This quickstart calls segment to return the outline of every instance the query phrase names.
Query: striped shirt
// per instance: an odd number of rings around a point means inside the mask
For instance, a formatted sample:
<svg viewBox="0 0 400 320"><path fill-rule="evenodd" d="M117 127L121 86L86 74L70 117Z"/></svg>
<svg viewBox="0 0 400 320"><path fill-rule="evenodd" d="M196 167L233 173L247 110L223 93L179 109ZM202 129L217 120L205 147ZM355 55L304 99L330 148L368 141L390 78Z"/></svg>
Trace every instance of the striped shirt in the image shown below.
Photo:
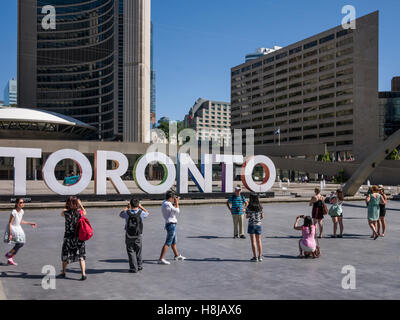
<svg viewBox="0 0 400 320"><path fill-rule="evenodd" d="M246 200L244 196L242 195L238 196L234 195L231 195L228 200L228 204L229 202L231 205L232 210L232 214L237 214L242 215L243 213L243 206L246 202Z"/></svg>

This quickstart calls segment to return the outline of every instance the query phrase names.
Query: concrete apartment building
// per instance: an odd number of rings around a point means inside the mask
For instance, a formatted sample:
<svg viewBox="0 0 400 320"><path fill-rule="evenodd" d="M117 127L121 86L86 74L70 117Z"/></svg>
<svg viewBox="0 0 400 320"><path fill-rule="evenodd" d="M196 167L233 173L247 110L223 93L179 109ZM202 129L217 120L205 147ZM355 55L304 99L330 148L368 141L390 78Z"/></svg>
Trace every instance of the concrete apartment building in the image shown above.
<svg viewBox="0 0 400 320"><path fill-rule="evenodd" d="M8 81L4 90L4 105L9 106L16 106L17 104L17 81L14 79L12 79Z"/></svg>
<svg viewBox="0 0 400 320"><path fill-rule="evenodd" d="M185 126L193 129L197 131L196 138L199 140L213 140L221 144L229 144L231 137L231 116L230 103L210 100L199 98L184 119Z"/></svg>
<svg viewBox="0 0 400 320"><path fill-rule="evenodd" d="M391 91L379 92L379 97L381 116L380 115L381 126L381 130L380 135L384 140L400 129L400 77L394 77L392 80L392 86Z"/></svg>
<svg viewBox="0 0 400 320"><path fill-rule="evenodd" d="M150 142L150 60L151 56L150 47L151 28L150 15L150 0L61 0L55 1L33 0L18 0L18 106L24 108L37 108L73 117L96 128L99 140L118 140L140 142ZM50 11L41 12L46 5L53 5L55 9L55 29L51 29L45 22Z"/></svg>
<svg viewBox="0 0 400 320"><path fill-rule="evenodd" d="M378 62L378 20L379 16L378 11L356 19L356 30L344 29L340 26L328 30L288 46L255 60L231 68L231 77L232 129L255 129L255 145L267 145L278 144L278 138L274 133L280 128L281 149L290 144L312 144L323 143L327 145L328 151L342 158L353 156L357 160L363 160L379 141Z"/></svg>

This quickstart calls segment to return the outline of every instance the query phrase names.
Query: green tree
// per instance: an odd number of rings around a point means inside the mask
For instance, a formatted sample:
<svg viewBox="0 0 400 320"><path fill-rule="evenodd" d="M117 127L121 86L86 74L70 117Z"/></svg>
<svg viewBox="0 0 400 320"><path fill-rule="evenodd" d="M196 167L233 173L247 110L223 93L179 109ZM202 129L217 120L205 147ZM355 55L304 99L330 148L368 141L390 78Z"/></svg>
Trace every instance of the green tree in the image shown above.
<svg viewBox="0 0 400 320"><path fill-rule="evenodd" d="M318 157L318 161L327 162L332 162L332 160L328 151L326 151L324 155L319 155Z"/></svg>
<svg viewBox="0 0 400 320"><path fill-rule="evenodd" d="M395 149L388 155L386 159L389 160L400 160L400 155L398 150L396 149L398 148Z"/></svg>
<svg viewBox="0 0 400 320"><path fill-rule="evenodd" d="M167 121L159 121L158 124L159 125L155 128L162 130L165 134L166 138L169 139L169 122ZM179 134L182 130L186 128L184 122L185 121L177 121L177 133Z"/></svg>

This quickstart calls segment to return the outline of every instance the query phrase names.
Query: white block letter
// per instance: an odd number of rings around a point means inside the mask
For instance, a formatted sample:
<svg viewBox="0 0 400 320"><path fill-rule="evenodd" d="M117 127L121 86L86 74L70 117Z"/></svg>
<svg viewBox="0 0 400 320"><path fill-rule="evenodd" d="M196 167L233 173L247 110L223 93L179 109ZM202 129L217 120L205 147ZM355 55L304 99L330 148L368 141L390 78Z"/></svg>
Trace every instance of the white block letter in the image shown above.
<svg viewBox="0 0 400 320"><path fill-rule="evenodd" d="M89 161L82 153L75 150L69 149L64 149L56 152L50 155L48 159L47 159L43 168L43 178L46 185L53 191L60 195L76 195L84 191L89 184L91 180L92 176L92 169L91 165ZM80 177L79 181L75 184L71 186L64 186L59 183L58 182L54 174L55 169L57 164L61 161L67 159L71 159L76 163L80 170Z"/></svg>
<svg viewBox="0 0 400 320"><path fill-rule="evenodd" d="M122 182L121 176L127 172L129 164L127 157L123 154L119 152L109 151L95 151L95 193L98 195L107 195L107 179L109 179L114 188L118 194L130 194L129 190L123 181ZM107 161L112 161L116 164L116 169L112 170L107 170Z"/></svg>
<svg viewBox="0 0 400 320"><path fill-rule="evenodd" d="M176 171L175 166L171 158L165 154L158 152L153 152L142 156L135 165L134 170L134 178L137 185L141 190L147 193L152 194L161 194L167 192L174 184L176 176ZM145 175L145 172L147 165L153 162L157 162L161 164L164 170L164 178L160 184L156 186L148 182Z"/></svg>
<svg viewBox="0 0 400 320"><path fill-rule="evenodd" d="M42 154L42 149L17 148L6 148L0 147L0 157L9 157L14 158L14 180L13 185L14 195L18 196L22 196L26 195L26 183L27 161L26 163L27 158L41 158Z"/></svg>
<svg viewBox="0 0 400 320"><path fill-rule="evenodd" d="M178 153L178 167L177 190L178 193L188 193L189 174L196 185L201 192L212 193L212 155L208 154L202 155L202 171L201 173L189 155L185 153Z"/></svg>
<svg viewBox="0 0 400 320"><path fill-rule="evenodd" d="M222 192L229 193L233 192L233 179L234 179L233 175L234 163L238 164L242 164L243 162L243 156L241 155L225 155L215 154L214 157L214 163L222 163Z"/></svg>
<svg viewBox="0 0 400 320"><path fill-rule="evenodd" d="M243 165L241 173L241 177L242 181L246 188L254 192L260 193L261 192L265 192L271 189L275 181L276 177L276 169L271 159L266 156L259 155L257 156L249 157ZM260 184L255 183L253 179L252 175L254 168L258 163L264 168L265 176L263 182Z"/></svg>

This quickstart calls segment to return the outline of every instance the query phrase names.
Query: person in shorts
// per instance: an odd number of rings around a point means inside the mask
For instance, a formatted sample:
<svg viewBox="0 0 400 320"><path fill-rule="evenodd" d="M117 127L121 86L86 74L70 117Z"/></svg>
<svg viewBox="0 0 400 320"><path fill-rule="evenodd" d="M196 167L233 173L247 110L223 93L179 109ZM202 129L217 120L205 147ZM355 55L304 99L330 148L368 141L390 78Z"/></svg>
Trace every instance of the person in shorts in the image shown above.
<svg viewBox="0 0 400 320"><path fill-rule="evenodd" d="M260 203L259 198L257 194L250 194L250 200L249 204L246 209L246 218L249 219L248 226L248 233L250 236L251 243L253 254L253 258L251 258L251 261L258 262L262 262L262 243L261 239L262 229L262 225L261 221L264 217L263 208ZM258 249L258 254L256 253Z"/></svg>
<svg viewBox="0 0 400 320"><path fill-rule="evenodd" d="M186 258L179 254L176 245L177 241L177 237L176 228L178 220L177 219L176 214L180 213L179 204L180 197L176 197L175 192L169 191L166 194L166 199L163 203L161 209L163 216L165 220L165 230L167 231L167 235L165 243L162 248L160 257L158 263L161 264L168 265L171 263L163 258L170 246L175 255L174 260L182 261L186 259Z"/></svg>

